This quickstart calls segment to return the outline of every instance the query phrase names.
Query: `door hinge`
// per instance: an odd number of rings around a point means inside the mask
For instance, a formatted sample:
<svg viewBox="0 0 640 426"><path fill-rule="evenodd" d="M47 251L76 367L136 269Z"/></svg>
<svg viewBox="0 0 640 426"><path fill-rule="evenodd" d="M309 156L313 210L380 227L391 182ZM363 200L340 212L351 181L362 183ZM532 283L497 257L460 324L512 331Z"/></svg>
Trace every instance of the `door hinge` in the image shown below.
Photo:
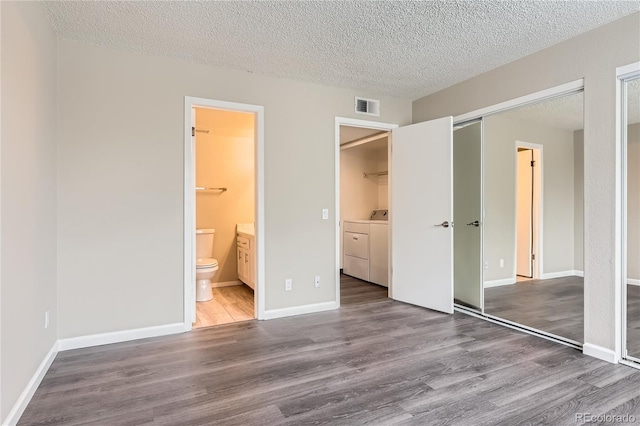
<svg viewBox="0 0 640 426"><path fill-rule="evenodd" d="M533 159L531 162L531 167L535 167L535 162Z"/></svg>
<svg viewBox="0 0 640 426"><path fill-rule="evenodd" d="M192 131L191 134L192 132L192 137L195 137L195 127L192 127Z"/></svg>
<svg viewBox="0 0 640 426"><path fill-rule="evenodd" d="M532 260L535 260L535 254L532 254Z"/></svg>

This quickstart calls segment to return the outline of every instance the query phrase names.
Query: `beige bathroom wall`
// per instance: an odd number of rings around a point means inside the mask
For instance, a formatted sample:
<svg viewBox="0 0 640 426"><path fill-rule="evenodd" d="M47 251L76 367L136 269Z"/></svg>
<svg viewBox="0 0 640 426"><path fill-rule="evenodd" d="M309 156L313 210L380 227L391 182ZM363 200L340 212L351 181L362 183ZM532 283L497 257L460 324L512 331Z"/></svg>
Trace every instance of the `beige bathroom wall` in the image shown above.
<svg viewBox="0 0 640 426"><path fill-rule="evenodd" d="M214 250L213 257L218 260L219 268L212 282L226 282L238 280L236 250L236 223L254 223L255 189L255 114L204 108L196 108L196 128L210 132L196 132L196 187L227 187L227 192L209 191L196 191L196 228L215 228Z"/></svg>
<svg viewBox="0 0 640 426"><path fill-rule="evenodd" d="M619 303L616 299L616 277L620 260L615 254L620 242L615 239L616 227L620 216L615 207L616 181L618 174L616 167L617 155L615 141L618 123L616 119L616 67L626 65L640 60L640 13L636 13L563 42L415 101L413 109L413 121L418 122L445 116L462 114L582 78L585 84L584 141L585 210L584 214L585 330L585 341L590 344L614 350L618 349L616 313Z"/></svg>
<svg viewBox="0 0 640 426"><path fill-rule="evenodd" d="M627 156L628 160L627 173L627 201L628 205L627 218L627 276L636 282L640 281L640 124L628 125L627 142Z"/></svg>
<svg viewBox="0 0 640 426"><path fill-rule="evenodd" d="M2 267L0 275L1 350L0 423L6 424L7 415L57 340L58 311L57 305L56 256L56 195L57 191L56 162L56 56L57 42L48 20L39 4L32 2L4 2L0 3L1 17L1 88L0 209L0 260ZM45 311L49 311L49 328L44 328Z"/></svg>
<svg viewBox="0 0 640 426"><path fill-rule="evenodd" d="M485 261L488 265L484 272L484 281L490 281L515 278L516 204L516 141L526 142L543 145L543 273L574 271L574 172L573 131L556 129L528 120L520 120L498 114L486 118L484 124L485 160L485 210L484 233ZM500 268L500 259L504 259L504 267Z"/></svg>
<svg viewBox="0 0 640 426"><path fill-rule="evenodd" d="M335 263L337 256L335 205L335 116L362 118L354 113L354 95L380 99L384 111L376 120L403 125L411 121L411 102L368 93L270 77L250 73L63 40L58 45L59 82L59 212L59 301L61 338L183 322L183 172L184 96L191 96L264 106L266 308L270 310L334 301L336 296ZM285 291L284 279L293 279L293 291ZM321 288L314 288L314 274L322 277ZM330 220L322 220L322 208L329 208ZM97 299L101 303L85 303Z"/></svg>

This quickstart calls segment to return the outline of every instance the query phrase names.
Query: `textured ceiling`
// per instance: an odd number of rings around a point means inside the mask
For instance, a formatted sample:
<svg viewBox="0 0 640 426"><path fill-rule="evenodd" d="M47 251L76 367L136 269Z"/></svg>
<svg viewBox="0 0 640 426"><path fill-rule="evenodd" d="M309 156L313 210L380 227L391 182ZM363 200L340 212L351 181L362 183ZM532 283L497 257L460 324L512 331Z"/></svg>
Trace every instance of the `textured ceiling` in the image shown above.
<svg viewBox="0 0 640 426"><path fill-rule="evenodd" d="M534 104L525 106L504 112L504 116L521 120L527 120L543 124L549 127L573 131L583 129L583 92L568 95Z"/></svg>
<svg viewBox="0 0 640 426"><path fill-rule="evenodd" d="M172 56L195 62L204 63L263 74L356 89L367 95L388 95L409 99L419 98L582 33L639 10L640 1L507 1L503 0L455 1L247 1L171 2L56 1L42 3L58 35L64 38L153 54Z"/></svg>

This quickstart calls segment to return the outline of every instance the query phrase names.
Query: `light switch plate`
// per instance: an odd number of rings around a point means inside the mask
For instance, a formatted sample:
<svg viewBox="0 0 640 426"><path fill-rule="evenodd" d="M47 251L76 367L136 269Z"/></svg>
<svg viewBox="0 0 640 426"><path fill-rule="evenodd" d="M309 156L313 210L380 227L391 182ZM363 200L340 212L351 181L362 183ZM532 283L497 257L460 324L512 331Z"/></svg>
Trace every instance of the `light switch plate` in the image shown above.
<svg viewBox="0 0 640 426"><path fill-rule="evenodd" d="M322 209L322 218L323 220L327 220L329 217L329 209Z"/></svg>

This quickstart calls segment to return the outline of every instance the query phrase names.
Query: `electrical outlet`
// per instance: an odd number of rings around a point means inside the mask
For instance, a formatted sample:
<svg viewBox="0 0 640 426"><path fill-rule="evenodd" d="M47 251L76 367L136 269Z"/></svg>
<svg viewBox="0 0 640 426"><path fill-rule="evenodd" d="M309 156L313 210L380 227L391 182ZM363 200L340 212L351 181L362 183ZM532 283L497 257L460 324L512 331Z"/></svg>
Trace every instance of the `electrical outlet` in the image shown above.
<svg viewBox="0 0 640 426"><path fill-rule="evenodd" d="M292 289L292 279L285 279L285 290L287 291L291 291Z"/></svg>
<svg viewBox="0 0 640 426"><path fill-rule="evenodd" d="M314 283L315 288L319 288L320 286L320 276L315 276Z"/></svg>
<svg viewBox="0 0 640 426"><path fill-rule="evenodd" d="M505 263L504 260L505 259L500 259L500 268L504 268Z"/></svg>
<svg viewBox="0 0 640 426"><path fill-rule="evenodd" d="M489 269L489 263L490 262L486 261L484 263L484 269Z"/></svg>
<svg viewBox="0 0 640 426"><path fill-rule="evenodd" d="M45 313L44 326L45 329L48 329L49 323L49 312L48 309Z"/></svg>

